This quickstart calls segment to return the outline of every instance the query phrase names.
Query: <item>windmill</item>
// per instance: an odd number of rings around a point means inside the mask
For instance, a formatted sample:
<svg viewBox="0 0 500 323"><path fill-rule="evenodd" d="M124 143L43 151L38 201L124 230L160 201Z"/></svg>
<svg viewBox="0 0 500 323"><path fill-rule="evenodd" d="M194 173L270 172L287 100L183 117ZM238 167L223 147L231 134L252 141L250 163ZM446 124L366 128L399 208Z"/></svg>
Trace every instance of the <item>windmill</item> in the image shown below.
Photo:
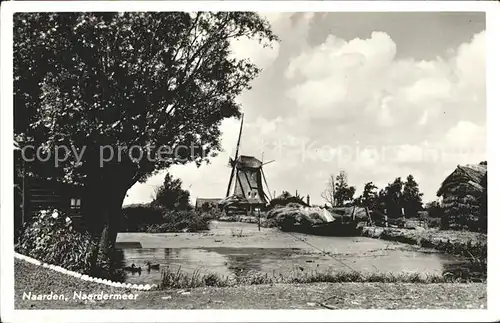
<svg viewBox="0 0 500 323"><path fill-rule="evenodd" d="M243 124L243 114L234 158L230 158L228 165L232 168L226 193L226 198L221 203L233 206L232 209L238 213L245 213L263 207L269 202L271 195L263 169L264 165L274 162L275 160L264 162L252 156L239 155L239 150L241 139ZM263 184L265 184L269 195L265 193Z"/></svg>

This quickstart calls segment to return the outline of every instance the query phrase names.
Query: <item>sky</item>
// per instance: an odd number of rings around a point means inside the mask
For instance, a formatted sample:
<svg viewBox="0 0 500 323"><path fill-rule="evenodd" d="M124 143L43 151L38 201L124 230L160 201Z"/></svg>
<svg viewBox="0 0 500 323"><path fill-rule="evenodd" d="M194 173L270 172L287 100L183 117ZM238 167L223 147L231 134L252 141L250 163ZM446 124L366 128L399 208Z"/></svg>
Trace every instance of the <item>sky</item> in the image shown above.
<svg viewBox="0 0 500 323"><path fill-rule="evenodd" d="M355 196L361 194L364 184L371 181L381 189L397 177L406 178L410 173L418 183L425 202L434 200L441 183L458 165L478 163L486 158L485 13L411 13L261 13L281 40L271 48L264 48L256 41L244 39L232 43L233 55L250 59L263 70L252 83L252 89L237 97L245 115L240 153L273 162L263 167L270 190L278 195L284 190L310 196L313 204L325 204L320 195L325 189L330 175L346 171L349 183L357 188ZM234 157L240 121L227 118L221 125L223 151L208 164L198 168L193 164L172 167L167 171L183 181L183 187L190 191L193 202L198 197L224 197L230 176L229 157ZM165 172L150 177L146 183L133 185L123 204L150 202L154 188L162 184Z"/></svg>

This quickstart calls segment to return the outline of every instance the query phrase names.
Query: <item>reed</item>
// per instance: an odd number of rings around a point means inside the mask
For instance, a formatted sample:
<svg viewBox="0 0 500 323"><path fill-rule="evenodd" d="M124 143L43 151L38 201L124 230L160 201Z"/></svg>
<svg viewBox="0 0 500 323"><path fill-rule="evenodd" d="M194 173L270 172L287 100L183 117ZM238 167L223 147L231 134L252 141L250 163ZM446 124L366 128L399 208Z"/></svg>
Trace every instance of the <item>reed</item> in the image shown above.
<svg viewBox="0 0 500 323"><path fill-rule="evenodd" d="M457 277L448 273L441 275L437 274L401 273L396 274L392 273L363 273L355 271L346 271L334 272L314 270L306 272L295 269L286 274L272 274L257 272L250 273L240 276L236 275L224 276L213 273L201 274L198 269L191 273L183 272L180 267L175 272L168 268L162 272L162 281L160 285L160 289L172 289L206 287L231 287L241 285L284 284L301 284L325 282L332 283L417 283L422 284L445 283L460 283L469 282L471 281L463 277Z"/></svg>

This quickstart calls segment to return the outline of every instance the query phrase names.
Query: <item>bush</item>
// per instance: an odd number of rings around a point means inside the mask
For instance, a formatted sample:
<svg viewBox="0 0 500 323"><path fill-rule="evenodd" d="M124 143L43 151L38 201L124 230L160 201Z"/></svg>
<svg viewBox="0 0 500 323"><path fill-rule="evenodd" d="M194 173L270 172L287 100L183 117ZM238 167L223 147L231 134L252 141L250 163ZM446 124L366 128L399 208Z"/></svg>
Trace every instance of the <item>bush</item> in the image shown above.
<svg viewBox="0 0 500 323"><path fill-rule="evenodd" d="M425 219L425 220L427 224L428 228L441 228L442 220L442 218L437 218L429 217Z"/></svg>
<svg viewBox="0 0 500 323"><path fill-rule="evenodd" d="M58 265L70 270L88 274L92 271L92 257L97 245L88 232L79 232L73 229L72 220L62 212L54 209L50 211L41 211L33 217L31 222L25 224L19 238L19 242L16 246L16 251L22 254L39 260L48 263Z"/></svg>
<svg viewBox="0 0 500 323"><path fill-rule="evenodd" d="M162 207L158 206L154 206L150 204L136 204L132 205L129 205L123 208L122 213L123 211L124 220L119 231L136 232L141 231L141 227L144 227L144 225L151 225L155 224L159 225L163 223L163 216L165 211Z"/></svg>
<svg viewBox="0 0 500 323"><path fill-rule="evenodd" d="M137 205L131 205L123 208L124 220L120 229L121 231L134 232L164 233L169 232L194 232L204 230L208 230L210 220L215 219L219 217L219 212L215 210L207 212L201 212L194 210L170 210L158 205L146 204L139 204Z"/></svg>
<svg viewBox="0 0 500 323"><path fill-rule="evenodd" d="M93 238L89 232L75 230L73 227L73 221L65 213L55 209L48 211L44 210L39 212L32 218L30 222L25 224L19 238L19 242L16 246L16 251L24 255L34 258L43 262L59 266L69 270L93 276L116 281L123 281L124 277L124 273L120 266L123 261L123 253L110 247L110 254L96 254L98 245L98 240ZM95 266L92 264L95 259Z"/></svg>
<svg viewBox="0 0 500 323"><path fill-rule="evenodd" d="M214 207L211 207L207 209L208 210L202 209L202 214L203 212L204 216L213 220L217 220L221 218L223 216L223 212L218 208Z"/></svg>
<svg viewBox="0 0 500 323"><path fill-rule="evenodd" d="M138 228L140 232L158 233L175 232L195 232L209 229L209 223L211 219L210 215L192 210L187 211L163 210L162 224L146 224Z"/></svg>

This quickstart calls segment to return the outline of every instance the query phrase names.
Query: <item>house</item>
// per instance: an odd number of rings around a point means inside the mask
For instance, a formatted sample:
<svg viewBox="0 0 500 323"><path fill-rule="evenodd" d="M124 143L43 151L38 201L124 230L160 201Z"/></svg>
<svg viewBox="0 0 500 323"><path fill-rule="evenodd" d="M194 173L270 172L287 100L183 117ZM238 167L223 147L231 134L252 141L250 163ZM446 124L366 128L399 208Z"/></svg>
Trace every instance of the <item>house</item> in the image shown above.
<svg viewBox="0 0 500 323"><path fill-rule="evenodd" d="M46 179L31 175L26 174L24 161L22 159L21 150L18 144L14 141L14 172L15 176L14 185L15 204L14 221L16 235L24 223L28 221L40 210L56 208L65 212L78 222L82 217L82 206L83 186L74 184L62 183L52 179Z"/></svg>
<svg viewBox="0 0 500 323"><path fill-rule="evenodd" d="M445 179L436 195L441 198L446 226L453 229L466 229L476 231L486 231L487 203L486 204L487 185L487 164L480 164L478 165L458 165L456 169Z"/></svg>
<svg viewBox="0 0 500 323"><path fill-rule="evenodd" d="M197 198L195 204L195 209L199 210L203 209L207 210L213 208L218 208L219 202L223 199L219 198Z"/></svg>

